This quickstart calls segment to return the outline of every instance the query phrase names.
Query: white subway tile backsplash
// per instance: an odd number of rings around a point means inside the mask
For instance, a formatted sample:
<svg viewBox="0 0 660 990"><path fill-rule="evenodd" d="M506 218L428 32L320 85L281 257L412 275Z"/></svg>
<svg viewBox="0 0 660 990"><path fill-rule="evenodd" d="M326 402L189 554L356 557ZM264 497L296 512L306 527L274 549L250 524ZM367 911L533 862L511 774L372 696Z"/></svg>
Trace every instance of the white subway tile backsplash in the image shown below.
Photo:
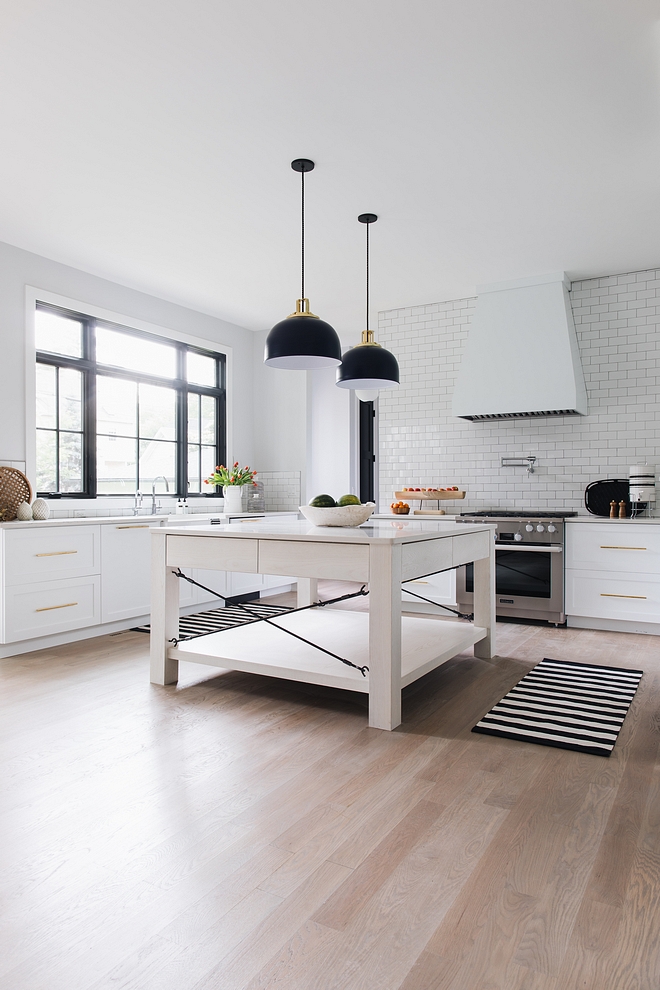
<svg viewBox="0 0 660 990"><path fill-rule="evenodd" d="M389 505L394 491L407 484L421 486L458 484L469 492L464 502L444 503L447 511L493 507L552 508L580 509L586 484L600 477L626 477L629 464L639 460L660 464L660 269L573 282L570 297L588 393L588 416L470 423L452 417L450 400L474 306L474 299L461 299L383 312L379 319L378 341L398 355L402 373L402 387L381 393L379 401L381 509ZM524 468L501 469L500 456L521 456L533 453L540 459L535 474L529 477Z"/></svg>

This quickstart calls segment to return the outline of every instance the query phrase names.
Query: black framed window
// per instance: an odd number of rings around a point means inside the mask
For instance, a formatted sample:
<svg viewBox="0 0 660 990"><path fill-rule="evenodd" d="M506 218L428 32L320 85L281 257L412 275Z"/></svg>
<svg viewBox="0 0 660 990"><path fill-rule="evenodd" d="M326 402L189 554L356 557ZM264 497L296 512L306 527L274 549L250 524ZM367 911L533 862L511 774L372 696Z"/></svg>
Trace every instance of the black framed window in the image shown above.
<svg viewBox="0 0 660 990"><path fill-rule="evenodd" d="M129 495L150 489L155 479L167 479L170 492L180 497L215 493L204 490L203 481L226 457L226 368L225 355L39 303L35 315L36 347L36 460L37 490L40 495L93 497L105 495Z"/></svg>

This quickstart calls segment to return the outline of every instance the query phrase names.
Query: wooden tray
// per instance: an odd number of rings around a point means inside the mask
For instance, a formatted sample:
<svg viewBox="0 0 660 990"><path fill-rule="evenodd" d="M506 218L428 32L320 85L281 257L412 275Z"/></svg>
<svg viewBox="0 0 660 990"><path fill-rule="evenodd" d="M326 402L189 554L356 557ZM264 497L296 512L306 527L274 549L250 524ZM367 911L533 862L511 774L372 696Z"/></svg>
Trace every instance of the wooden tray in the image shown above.
<svg viewBox="0 0 660 990"><path fill-rule="evenodd" d="M428 492L400 491L395 491L394 496L400 500L421 501L427 500L434 501L453 499L464 499L466 495L466 491L440 491L432 493Z"/></svg>
<svg viewBox="0 0 660 990"><path fill-rule="evenodd" d="M420 509L416 510L413 510L413 515L430 516L445 516L446 514L445 510L439 509Z"/></svg>

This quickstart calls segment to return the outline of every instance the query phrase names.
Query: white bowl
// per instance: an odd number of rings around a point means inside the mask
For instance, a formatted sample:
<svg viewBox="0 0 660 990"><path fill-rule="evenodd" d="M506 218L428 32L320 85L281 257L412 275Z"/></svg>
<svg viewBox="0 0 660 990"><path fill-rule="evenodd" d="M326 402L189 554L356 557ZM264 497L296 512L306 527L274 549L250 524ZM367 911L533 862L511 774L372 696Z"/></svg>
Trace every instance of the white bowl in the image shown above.
<svg viewBox="0 0 660 990"><path fill-rule="evenodd" d="M331 507L318 507L307 505L298 507L300 511L314 526L341 527L358 527L367 520L375 510L375 503L370 502L365 504Z"/></svg>

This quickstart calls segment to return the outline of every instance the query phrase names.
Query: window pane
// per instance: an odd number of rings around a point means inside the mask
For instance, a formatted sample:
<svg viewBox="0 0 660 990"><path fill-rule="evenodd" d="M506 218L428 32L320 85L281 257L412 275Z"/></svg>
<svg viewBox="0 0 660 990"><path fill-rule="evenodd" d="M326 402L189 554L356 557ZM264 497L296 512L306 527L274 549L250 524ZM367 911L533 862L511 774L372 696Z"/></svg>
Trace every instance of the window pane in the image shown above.
<svg viewBox="0 0 660 990"><path fill-rule="evenodd" d="M192 493L199 493L201 489L200 480L200 460L199 462L200 447L197 445L188 445L188 491Z"/></svg>
<svg viewBox="0 0 660 990"><path fill-rule="evenodd" d="M55 429L57 425L56 410L56 376L57 372L55 367L41 364L36 364L36 427ZM38 485L38 490L43 490Z"/></svg>
<svg viewBox="0 0 660 990"><path fill-rule="evenodd" d="M150 440L140 440L139 445L140 450L139 479L141 490L151 492L154 479L159 478L156 484L157 491L164 494L167 489L161 476L167 478L170 493L175 491L175 461L176 447L175 443Z"/></svg>
<svg viewBox="0 0 660 990"><path fill-rule="evenodd" d="M188 382L200 385L215 387L216 383L216 362L214 358L190 351L187 354L187 378Z"/></svg>
<svg viewBox="0 0 660 990"><path fill-rule="evenodd" d="M201 396L201 403L202 435L201 437L202 443L215 445L216 439L216 426L215 421L216 399L210 396Z"/></svg>
<svg viewBox="0 0 660 990"><path fill-rule="evenodd" d="M82 357L82 322L43 310L37 309L35 315L35 342L37 350L75 357Z"/></svg>
<svg viewBox="0 0 660 990"><path fill-rule="evenodd" d="M139 436L143 438L152 438L161 440L174 440L176 435L176 394L174 390L164 387L139 384Z"/></svg>
<svg viewBox="0 0 660 990"><path fill-rule="evenodd" d="M199 428L199 418L200 396L195 393L188 393L188 440L192 443L197 443L200 441Z"/></svg>
<svg viewBox="0 0 660 990"><path fill-rule="evenodd" d="M202 479L206 478L213 474L216 464L216 447L202 447ZM215 490L213 486L202 485L202 490L213 494Z"/></svg>
<svg viewBox="0 0 660 990"><path fill-rule="evenodd" d="M56 469L56 433L52 431L46 431L37 429L36 456L36 490L42 492L57 492Z"/></svg>
<svg viewBox="0 0 660 990"><path fill-rule="evenodd" d="M96 353L98 363L123 368L168 378L176 378L176 349L170 345L160 343L126 333L96 326Z"/></svg>
<svg viewBox="0 0 660 990"><path fill-rule="evenodd" d="M82 373L74 369L66 368L59 368L59 428L74 431L82 431Z"/></svg>
<svg viewBox="0 0 660 990"><path fill-rule="evenodd" d="M96 380L97 394L97 433L102 434L133 437L137 435L136 422L137 386L135 382L101 376L97 376Z"/></svg>
<svg viewBox="0 0 660 990"><path fill-rule="evenodd" d="M60 492L81 492L83 488L82 477L82 437L80 433L60 432L59 450L60 486Z"/></svg>
<svg viewBox="0 0 660 990"><path fill-rule="evenodd" d="M97 441L97 489L100 494L133 494L137 489L136 477L136 439L111 436L98 436Z"/></svg>

